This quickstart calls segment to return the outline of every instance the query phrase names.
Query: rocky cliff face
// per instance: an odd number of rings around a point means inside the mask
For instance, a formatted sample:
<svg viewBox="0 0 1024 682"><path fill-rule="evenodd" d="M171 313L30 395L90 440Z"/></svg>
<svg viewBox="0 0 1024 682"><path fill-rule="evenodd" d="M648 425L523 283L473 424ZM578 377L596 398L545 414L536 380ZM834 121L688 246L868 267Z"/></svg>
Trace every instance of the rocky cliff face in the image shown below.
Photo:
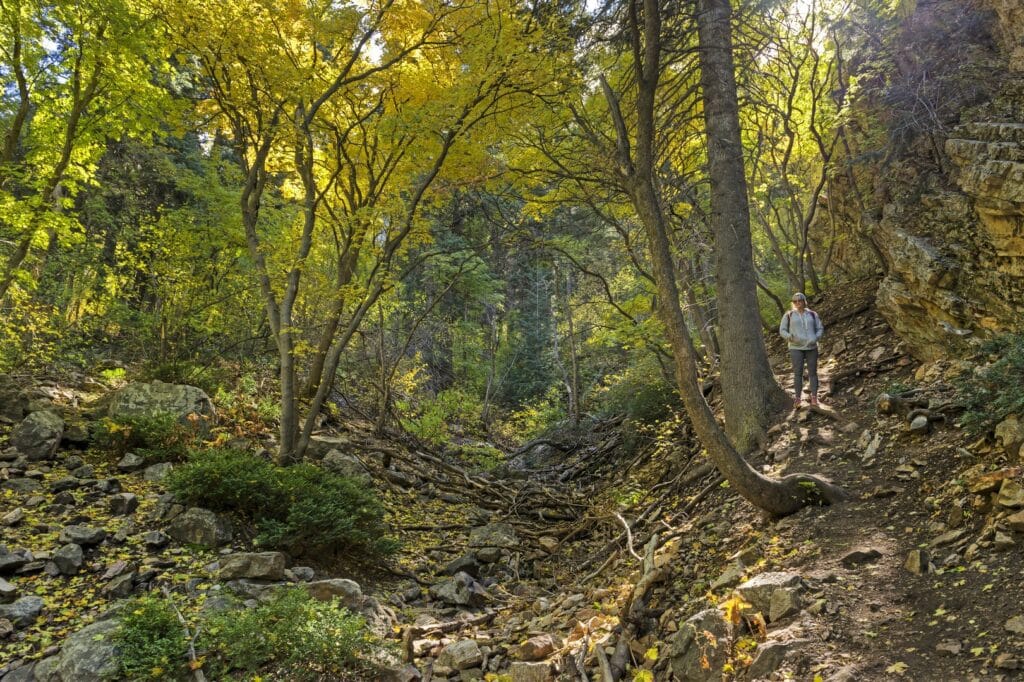
<svg viewBox="0 0 1024 682"><path fill-rule="evenodd" d="M859 234L883 260L885 275L878 291L878 308L916 356L924 360L966 353L983 338L1006 331L1024 331L1024 0L920 0L913 15L900 25L891 55L891 77L875 89L867 88L851 106L862 109L873 125L886 127L889 140L878 161L857 169L862 197L857 202ZM848 249L861 259L849 268L864 268L865 249ZM867 156L867 134L861 134L861 157ZM850 199L842 198L849 214Z"/></svg>

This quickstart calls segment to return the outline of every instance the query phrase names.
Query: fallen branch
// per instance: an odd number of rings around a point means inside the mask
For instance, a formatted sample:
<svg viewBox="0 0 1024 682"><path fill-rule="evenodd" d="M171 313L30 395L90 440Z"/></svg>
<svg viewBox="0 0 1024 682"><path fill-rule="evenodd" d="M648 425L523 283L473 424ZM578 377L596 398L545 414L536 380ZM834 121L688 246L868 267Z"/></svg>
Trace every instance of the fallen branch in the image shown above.
<svg viewBox="0 0 1024 682"><path fill-rule="evenodd" d="M183 615L171 598L170 592L166 586L162 586L162 591L167 601L171 606L184 630L186 635L189 639L188 650L191 671L196 682L206 682L205 676L201 668L202 664L198 659L195 648L195 643L201 631L201 627L197 627L194 633L193 633Z"/></svg>

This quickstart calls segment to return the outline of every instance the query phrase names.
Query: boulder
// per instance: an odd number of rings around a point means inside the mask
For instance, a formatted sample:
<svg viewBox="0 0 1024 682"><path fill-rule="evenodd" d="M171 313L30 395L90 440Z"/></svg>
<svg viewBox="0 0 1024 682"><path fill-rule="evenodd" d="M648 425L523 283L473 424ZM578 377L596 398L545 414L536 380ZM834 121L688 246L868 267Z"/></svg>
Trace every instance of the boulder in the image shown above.
<svg viewBox="0 0 1024 682"><path fill-rule="evenodd" d="M165 533L161 531L149 531L142 535L143 542L149 550L157 550L163 548L169 543L171 538Z"/></svg>
<svg viewBox="0 0 1024 682"><path fill-rule="evenodd" d="M107 409L108 416L115 419L128 417L153 416L164 414L174 415L182 424L194 424L200 433L206 434L213 424L216 414L212 401L206 393L197 387L155 381L150 383L136 383L130 384L114 392L110 397Z"/></svg>
<svg viewBox="0 0 1024 682"><path fill-rule="evenodd" d="M672 671L678 679L690 682L718 682L722 677L722 669L729 657L729 647L727 643L732 639L733 627L718 609L707 609L696 614L681 624L677 632L670 637L668 654Z"/></svg>
<svg viewBox="0 0 1024 682"><path fill-rule="evenodd" d="M41 483L36 480L28 478L13 478L0 483L0 490L11 490L17 493L25 494L37 491L41 489Z"/></svg>
<svg viewBox="0 0 1024 682"><path fill-rule="evenodd" d="M747 671L747 679L756 680L767 678L780 667L787 655L799 645L806 644L806 640L791 640L784 642L766 642L758 646L753 661Z"/></svg>
<svg viewBox="0 0 1024 682"><path fill-rule="evenodd" d="M57 448L61 440L64 428L64 419L53 411L45 410L31 413L13 429L10 435L10 443L22 453L31 461L51 460L55 458Z"/></svg>
<svg viewBox="0 0 1024 682"><path fill-rule="evenodd" d="M305 584L306 589L313 598L319 601L329 601L337 597L346 608L358 608L362 603L364 598L359 583L348 579L336 578L310 582Z"/></svg>
<svg viewBox="0 0 1024 682"><path fill-rule="evenodd" d="M752 605L753 609L765 615L770 617L772 600L776 591L783 590L795 593L802 590L802 582L800 576L795 574L782 572L770 572L759 575L735 588L741 597Z"/></svg>
<svg viewBox="0 0 1024 682"><path fill-rule="evenodd" d="M117 620L102 620L87 626L68 637L56 659L54 671L62 682L102 682L106 680L115 679L118 675L119 667L113 640L113 635L119 624Z"/></svg>
<svg viewBox="0 0 1024 682"><path fill-rule="evenodd" d="M44 604L42 598L34 595L22 597L10 604L0 605L0 619L6 619L12 622L15 627L26 627L32 624L41 612Z"/></svg>
<svg viewBox="0 0 1024 682"><path fill-rule="evenodd" d="M452 643L445 647L436 661L439 665L452 668L456 670L463 670L480 665L483 660L483 655L476 640L470 639L463 639Z"/></svg>
<svg viewBox="0 0 1024 682"><path fill-rule="evenodd" d="M66 575L72 575L78 572L83 562L84 558L82 548L79 544L69 543L64 545L54 552L51 559L57 567L61 574Z"/></svg>
<svg viewBox="0 0 1024 682"><path fill-rule="evenodd" d="M172 538L180 542L208 547L217 547L230 542L233 536L230 524L212 511L203 508L193 507L171 521L168 526L166 532Z"/></svg>
<svg viewBox="0 0 1024 682"><path fill-rule="evenodd" d="M105 530L101 528L97 528L81 525L69 525L62 530L59 537L60 541L66 543L73 543L84 547L96 545L100 544L106 538L107 534Z"/></svg>
<svg viewBox="0 0 1024 682"><path fill-rule="evenodd" d="M305 453L307 458L314 460L320 460L325 459L328 454L332 452L337 452L342 453L347 450L351 449L352 445L350 439L343 435L312 435Z"/></svg>
<svg viewBox="0 0 1024 682"><path fill-rule="evenodd" d="M512 527L505 523L493 523L480 527L473 528L470 532L469 541L469 547L493 547L513 549L519 547L520 541Z"/></svg>
<svg viewBox="0 0 1024 682"><path fill-rule="evenodd" d="M221 558L220 563L219 577L223 579L246 578L269 580L284 580L285 556L282 552L260 552L258 553L239 553L227 555Z"/></svg>

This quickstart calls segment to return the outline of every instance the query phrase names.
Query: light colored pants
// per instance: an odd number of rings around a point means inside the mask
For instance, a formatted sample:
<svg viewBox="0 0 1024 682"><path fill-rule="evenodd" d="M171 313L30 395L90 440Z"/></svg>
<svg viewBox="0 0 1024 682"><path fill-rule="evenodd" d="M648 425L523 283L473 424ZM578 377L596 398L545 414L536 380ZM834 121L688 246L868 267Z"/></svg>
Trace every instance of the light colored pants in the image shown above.
<svg viewBox="0 0 1024 682"><path fill-rule="evenodd" d="M790 354L793 367L794 377L794 395L797 400L801 398L803 387L803 378L804 366L806 362L809 377L810 393L811 396L816 396L818 389L818 379L817 370L818 348L808 350L790 349Z"/></svg>

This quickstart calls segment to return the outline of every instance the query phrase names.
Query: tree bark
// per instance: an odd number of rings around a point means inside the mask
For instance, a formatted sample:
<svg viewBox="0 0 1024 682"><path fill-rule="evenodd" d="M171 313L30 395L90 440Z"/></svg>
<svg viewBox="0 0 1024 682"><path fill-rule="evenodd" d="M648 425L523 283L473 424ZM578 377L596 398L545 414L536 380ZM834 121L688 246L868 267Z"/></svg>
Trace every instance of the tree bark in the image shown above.
<svg viewBox="0 0 1024 682"><path fill-rule="evenodd" d="M721 303L719 310L723 398L727 435L740 451L747 452L763 440L770 419L788 405L788 399L772 373L760 326L760 314L756 294L756 278L753 266L749 211L740 132L730 24L731 8L729 0L699 0L697 16L699 50L711 189L711 225L715 239L716 288Z"/></svg>

